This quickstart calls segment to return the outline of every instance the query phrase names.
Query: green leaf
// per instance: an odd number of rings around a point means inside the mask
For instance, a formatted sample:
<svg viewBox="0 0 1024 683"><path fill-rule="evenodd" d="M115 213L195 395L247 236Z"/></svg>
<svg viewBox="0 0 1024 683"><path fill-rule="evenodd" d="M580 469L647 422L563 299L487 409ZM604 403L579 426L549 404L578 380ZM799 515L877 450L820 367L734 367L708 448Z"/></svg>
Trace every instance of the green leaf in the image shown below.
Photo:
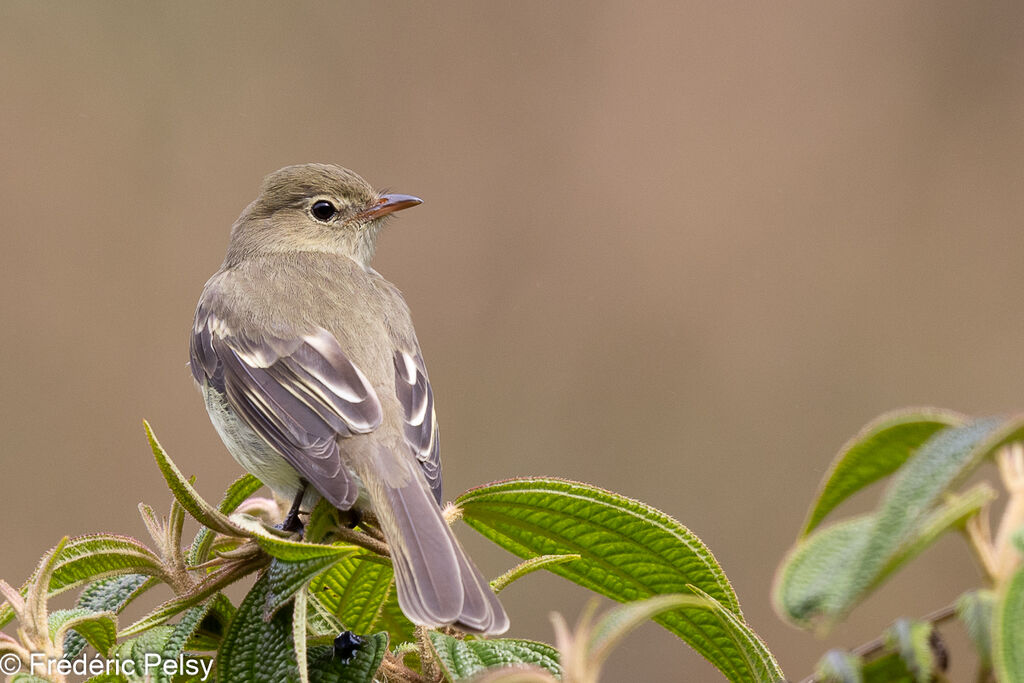
<svg viewBox="0 0 1024 683"><path fill-rule="evenodd" d="M77 608L68 610L58 610L51 613L48 618L48 626L52 643L62 642L69 630L74 629L79 634L102 655L106 655L116 642L117 626L116 616L110 611L98 612L82 608Z"/></svg>
<svg viewBox="0 0 1024 683"><path fill-rule="evenodd" d="M184 650L186 644L210 610L213 599L188 610L168 634L159 653L162 662L169 660L179 660ZM170 683L170 678L161 671L155 678L156 683Z"/></svg>
<svg viewBox="0 0 1024 683"><path fill-rule="evenodd" d="M298 669L299 678L301 683L309 683L307 641L308 607L308 595L305 590L300 590L294 595L292 613L292 638ZM265 611L264 620L268 618Z"/></svg>
<svg viewBox="0 0 1024 683"><path fill-rule="evenodd" d="M526 575L552 565L582 559L579 554L567 554L565 555L546 555L533 558L524 561L490 582L491 587L497 595L510 584Z"/></svg>
<svg viewBox="0 0 1024 683"><path fill-rule="evenodd" d="M1024 567L1018 569L1006 584L998 596L994 606L992 636L992 660L997 680L1007 683L1016 683L1024 680L1024 647L1020 647L1024 640Z"/></svg>
<svg viewBox="0 0 1024 683"><path fill-rule="evenodd" d="M540 668L527 665L512 665L504 668L490 670L475 678L473 683L558 683L558 680L549 673Z"/></svg>
<svg viewBox="0 0 1024 683"><path fill-rule="evenodd" d="M218 511L224 515L228 515L236 510L238 506L263 486L262 482L251 474L245 474L230 485L218 507ZM205 526L200 529L189 551L187 558L187 565L194 566L201 564L209 559L210 548L214 539L214 531Z"/></svg>
<svg viewBox="0 0 1024 683"><path fill-rule="evenodd" d="M852 577L854 589L864 590L875 582L878 576L933 508L944 493L965 478L988 455L1021 429L1021 417L1010 420L995 418L982 419L960 427L950 428L938 433L919 449L915 457L906 463L892 480L883 497L875 517L875 527L870 534L863 554Z"/></svg>
<svg viewBox="0 0 1024 683"><path fill-rule="evenodd" d="M527 664L537 666L550 672L557 676L561 675L558 652L555 648L547 644L534 641L502 638L481 640L471 639L461 640L432 630L428 632L430 642L436 658L448 680L457 681L471 678L489 669L499 668L516 664Z"/></svg>
<svg viewBox="0 0 1024 683"><path fill-rule="evenodd" d="M869 514L834 523L817 531L791 549L777 571L772 596L774 607L780 617L801 628L813 626L820 621L828 623L846 610L853 598L849 584L851 569L857 562L874 524L874 516Z"/></svg>
<svg viewBox="0 0 1024 683"><path fill-rule="evenodd" d="M308 593L307 628L311 639L329 636L333 637L345 630L345 626L321 603L315 594Z"/></svg>
<svg viewBox="0 0 1024 683"><path fill-rule="evenodd" d="M110 534L93 534L66 539L47 555L50 561L49 570L50 574L48 596L53 596L100 579L127 574L144 574L167 581L160 559L148 548L134 538ZM14 618L14 614L9 605L5 604L0 609L0 629ZM21 589L23 596L37 578L39 568Z"/></svg>
<svg viewBox="0 0 1024 683"><path fill-rule="evenodd" d="M144 425L151 448L160 469L171 491L180 504L198 521L205 526L217 532L231 536L243 536L247 535L234 525L226 515L203 499L166 453L159 443L148 422L144 421Z"/></svg>
<svg viewBox="0 0 1024 683"><path fill-rule="evenodd" d="M145 616L121 632L120 636L124 637L137 635L164 623L172 617L181 612L200 603L226 587L264 566L257 563L250 562L242 565L229 565L204 578L202 582L193 588L190 592L167 601Z"/></svg>
<svg viewBox="0 0 1024 683"><path fill-rule="evenodd" d="M109 674L103 673L105 674L100 674L91 678L87 679L85 683L129 683L126 677L113 673Z"/></svg>
<svg viewBox="0 0 1024 683"><path fill-rule="evenodd" d="M223 640L217 659L217 681L244 681L248 683L299 683L299 674L292 634L293 630L292 607L288 605L277 611L268 622L262 617L269 592L269 579L265 573L256 582L241 603Z"/></svg>
<svg viewBox="0 0 1024 683"><path fill-rule="evenodd" d="M801 541L789 552L777 571L772 597L776 611L782 618L799 627L829 627L849 611L859 600L930 545L944 532L962 525L966 519L975 514L995 494L987 484L981 483L961 496L950 496L944 504L930 513L877 574L873 583L861 591L852 584L852 577L862 559L870 537L878 526L874 514L862 515L823 527Z"/></svg>
<svg viewBox="0 0 1024 683"><path fill-rule="evenodd" d="M983 420L963 427L948 429L931 438L890 482L878 511L822 527L798 542L777 569L773 600L776 610L783 618L800 627L818 626L826 629L845 615L857 602L948 530L960 527L996 495L986 483L977 484L962 495L952 495L945 492L1020 428L1020 419L1010 420Z"/></svg>
<svg viewBox="0 0 1024 683"><path fill-rule="evenodd" d="M322 542L326 536L338 526L339 522L337 509L324 498L320 498L310 513L308 521L305 526L304 537L308 542L318 543Z"/></svg>
<svg viewBox="0 0 1024 683"><path fill-rule="evenodd" d="M986 505L998 496L997 492L985 482L980 482L962 494L947 494L943 503L931 511L895 552L870 587L875 588L898 569L933 543L943 534L951 530L962 530L969 519L974 516Z"/></svg>
<svg viewBox="0 0 1024 683"><path fill-rule="evenodd" d="M172 680L176 683L198 681L208 679L211 672L211 661L207 658L179 652L176 657L167 657L165 653L179 649L183 633L195 626L184 621L180 626L163 625L152 628L136 638L126 640L116 647L111 657L120 661L123 668L130 660L133 670L129 680L147 683Z"/></svg>
<svg viewBox="0 0 1024 683"><path fill-rule="evenodd" d="M351 661L347 663L334 655L333 647L327 646L309 647L308 666L310 683L370 683L375 680L374 675L380 667L388 647L388 635L382 632L368 636L363 636L364 642Z"/></svg>
<svg viewBox="0 0 1024 683"><path fill-rule="evenodd" d="M164 571L159 557L143 544L131 537L108 534L96 534L71 538L56 556L49 587L51 596L103 578L133 573L164 579Z"/></svg>
<svg viewBox="0 0 1024 683"><path fill-rule="evenodd" d="M388 565L366 560L368 552L361 551L343 559L313 580L310 587L310 592L328 612L334 616L348 629L356 633L369 633L376 627L384 604L392 591L393 569Z"/></svg>
<svg viewBox="0 0 1024 683"><path fill-rule="evenodd" d="M90 584L83 590L75 607L94 612L111 612L118 614L136 597L157 582L143 574L127 574L97 581ZM67 633L63 646L64 658L73 659L84 649L87 640L73 630Z"/></svg>
<svg viewBox="0 0 1024 683"><path fill-rule="evenodd" d="M712 614L718 618L723 630L734 646L734 651L739 653L744 664L744 680L763 681L778 681L784 679L784 675L775 658L764 643L740 616L697 587L692 585L688 587L698 596L703 598L710 605Z"/></svg>
<svg viewBox="0 0 1024 683"><path fill-rule="evenodd" d="M259 546L271 556L289 562L295 562L320 558L328 558L338 560L353 553L358 547L350 544L317 544L291 539L288 533L269 528L259 520L248 515L237 514L232 517L232 522L248 536L254 539Z"/></svg>
<svg viewBox="0 0 1024 683"><path fill-rule="evenodd" d="M899 619L884 633L884 640L888 648L896 652L917 681L924 683L931 681L936 673L940 668L932 648L933 625L929 622L907 619Z"/></svg>
<svg viewBox="0 0 1024 683"><path fill-rule="evenodd" d="M392 581L389 586L389 594L382 606L378 619L375 623L376 627L385 629L389 634L391 642L398 644L415 641L415 625L404 615L397 601L397 592Z"/></svg>
<svg viewBox="0 0 1024 683"><path fill-rule="evenodd" d="M309 559L291 562L280 560L276 558L272 559L267 571L267 600L264 607L264 619L268 619L313 578L338 561L337 556L327 555Z"/></svg>
<svg viewBox="0 0 1024 683"><path fill-rule="evenodd" d="M601 666L611 652L626 635L643 623L664 612L685 607L694 607L702 609L713 609L712 601L705 598L689 594L667 594L617 606L602 616L590 631L586 651L586 659L593 664L596 671ZM589 616L584 619L589 622Z"/></svg>
<svg viewBox="0 0 1024 683"><path fill-rule="evenodd" d="M857 491L893 473L920 447L937 432L947 427L963 424L965 418L959 414L939 409L924 408L899 410L883 415L870 423L840 449L822 483L801 535L807 536L841 502Z"/></svg>
<svg viewBox="0 0 1024 683"><path fill-rule="evenodd" d="M883 655L869 662L863 664L862 673L864 683L914 683L915 679L898 653L892 652Z"/></svg>
<svg viewBox="0 0 1024 683"><path fill-rule="evenodd" d="M600 594L622 602L630 602L661 594L688 592L688 585L697 586L742 619L737 598L722 569L700 539L673 518L642 503L583 483L547 478L526 478L506 481L470 490L458 499L466 523L502 547L526 559L549 554L579 554L581 559L548 567L551 571ZM704 609L684 609L659 615L655 620L682 638L733 681L748 680L749 671L741 653L736 650L718 618Z"/></svg>
<svg viewBox="0 0 1024 683"><path fill-rule="evenodd" d="M819 660L815 672L814 678L823 683L865 683L862 671L862 661L858 656L841 650L830 650Z"/></svg>
<svg viewBox="0 0 1024 683"><path fill-rule="evenodd" d="M196 628L185 645L185 649L191 651L214 651L218 649L222 639L235 613L235 607L223 593L216 593L211 600L209 611Z"/></svg>
<svg viewBox="0 0 1024 683"><path fill-rule="evenodd" d="M991 667L992 659L992 637L993 615L996 599L995 593L987 589L980 589L962 593L956 604L958 618L962 621L977 651L980 663L984 667Z"/></svg>

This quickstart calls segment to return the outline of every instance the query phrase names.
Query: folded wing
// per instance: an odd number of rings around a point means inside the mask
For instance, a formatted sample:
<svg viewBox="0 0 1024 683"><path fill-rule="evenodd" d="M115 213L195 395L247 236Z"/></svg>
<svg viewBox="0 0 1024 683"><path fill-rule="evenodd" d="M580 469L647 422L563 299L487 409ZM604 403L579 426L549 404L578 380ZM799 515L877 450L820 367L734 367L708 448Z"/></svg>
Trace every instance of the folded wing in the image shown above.
<svg viewBox="0 0 1024 683"><path fill-rule="evenodd" d="M322 328L293 339L269 337L253 339L239 333L204 300L199 303L190 344L190 366L197 382L206 383L223 394L240 418L286 459L300 474L334 505L341 509L352 507L359 490L338 451L337 437L370 432L380 425L382 418L381 403L368 380L343 352L334 336Z"/></svg>
<svg viewBox="0 0 1024 683"><path fill-rule="evenodd" d="M442 483L440 463L439 436L432 391L426 372L422 356L418 349L414 352L399 350L394 353L395 377L396 394L404 412L404 431L405 441L412 451L425 475L435 500L440 504Z"/></svg>

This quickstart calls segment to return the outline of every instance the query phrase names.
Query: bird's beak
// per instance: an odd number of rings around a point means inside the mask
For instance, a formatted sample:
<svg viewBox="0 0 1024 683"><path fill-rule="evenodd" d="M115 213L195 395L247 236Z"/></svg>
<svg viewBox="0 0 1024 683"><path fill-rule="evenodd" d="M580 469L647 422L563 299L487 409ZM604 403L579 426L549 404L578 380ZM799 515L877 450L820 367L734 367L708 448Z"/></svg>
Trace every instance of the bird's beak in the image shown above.
<svg viewBox="0 0 1024 683"><path fill-rule="evenodd" d="M379 197L377 201L356 215L355 218L359 220L372 220L381 218L394 212L421 204L422 200L414 196L401 194L384 194Z"/></svg>

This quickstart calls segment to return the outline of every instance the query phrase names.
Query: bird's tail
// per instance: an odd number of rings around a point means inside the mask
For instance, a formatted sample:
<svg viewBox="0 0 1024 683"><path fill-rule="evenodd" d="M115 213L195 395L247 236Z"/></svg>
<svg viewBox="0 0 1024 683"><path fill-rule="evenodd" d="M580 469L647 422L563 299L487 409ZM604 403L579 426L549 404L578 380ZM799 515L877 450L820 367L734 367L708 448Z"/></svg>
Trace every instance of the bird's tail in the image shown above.
<svg viewBox="0 0 1024 683"><path fill-rule="evenodd" d="M413 462L397 457L389 448L381 447L374 462L358 473L371 498L372 504L390 548L396 581L398 602L404 614L414 623L428 626L453 625L470 632L484 634L501 634L509 628L509 619L497 597L455 538L430 491L424 475Z"/></svg>

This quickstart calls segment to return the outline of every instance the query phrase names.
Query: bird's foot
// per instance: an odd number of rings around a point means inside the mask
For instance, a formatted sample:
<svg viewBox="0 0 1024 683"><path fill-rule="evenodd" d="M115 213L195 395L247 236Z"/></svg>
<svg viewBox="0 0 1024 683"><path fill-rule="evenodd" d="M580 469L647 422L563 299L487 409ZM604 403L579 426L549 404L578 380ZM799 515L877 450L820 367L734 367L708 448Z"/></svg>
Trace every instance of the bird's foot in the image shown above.
<svg viewBox="0 0 1024 683"><path fill-rule="evenodd" d="M274 526L274 528L290 533L296 533L303 534L305 525L304 524L299 517L300 512L296 511L294 513L290 512L283 522Z"/></svg>
<svg viewBox="0 0 1024 683"><path fill-rule="evenodd" d="M305 480L300 480L301 485L294 499L291 507L283 522L275 527L281 530L291 533L297 532L301 534L304 530L304 525L299 518L301 504L305 496L308 484Z"/></svg>

